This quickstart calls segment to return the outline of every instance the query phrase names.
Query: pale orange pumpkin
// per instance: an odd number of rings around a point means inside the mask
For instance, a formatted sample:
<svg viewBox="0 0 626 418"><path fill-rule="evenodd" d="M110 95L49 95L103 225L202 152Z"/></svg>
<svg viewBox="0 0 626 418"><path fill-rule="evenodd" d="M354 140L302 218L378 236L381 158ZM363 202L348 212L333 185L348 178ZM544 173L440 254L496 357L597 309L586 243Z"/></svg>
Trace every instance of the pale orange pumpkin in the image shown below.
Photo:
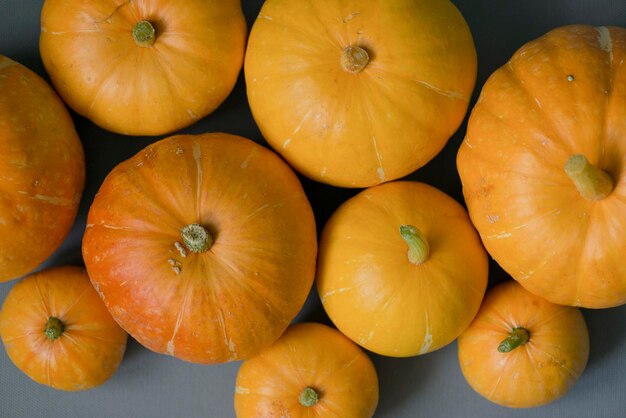
<svg viewBox="0 0 626 418"><path fill-rule="evenodd" d="M0 55L0 283L30 273L59 247L71 229L77 212L85 181L85 165L82 145L77 135L71 118L63 104L48 84L36 74L11 59Z"/></svg>
<svg viewBox="0 0 626 418"><path fill-rule="evenodd" d="M448 0L343 1L331 0L266 0L251 32L245 63L245 73L249 101L253 115L266 140L297 170L316 181L344 187L366 187L402 177L423 166L441 150L463 120L475 82L477 65L476 52L468 26L455 6Z"/></svg>
<svg viewBox="0 0 626 418"><path fill-rule="evenodd" d="M624 173L626 150L626 68L621 64L626 57L626 30L620 28L570 26L554 30L521 48L506 65L494 73L485 85L470 118L467 135L458 155L458 167L470 216L490 254L508 273L528 290L554 303L595 308L611 307L626 303L626 239L626 177Z"/></svg>
<svg viewBox="0 0 626 418"><path fill-rule="evenodd" d="M509 281L495 287L488 292L476 318L458 340L458 355L462 372L470 386L481 395L493 402L506 407L523 408L540 406L554 401L567 393L584 371L589 353L589 336L583 316L578 308L555 305L527 291L515 281Z"/></svg>
<svg viewBox="0 0 626 418"><path fill-rule="evenodd" d="M280 336L303 305L314 280L317 245L315 222L311 207L295 174L276 154L249 140L228 134L207 134L198 136L176 136L155 143L115 168L104 181L89 211L87 227L83 242L83 256L91 279L115 319L139 342L154 351L197 363L214 363L247 358L273 342Z"/></svg>
<svg viewBox="0 0 626 418"><path fill-rule="evenodd" d="M0 313L0 336L9 357L18 368L36 382L58 389L72 391L90 389L102 384L113 375L122 361L126 346L127 335L112 318L92 286L84 268L65 266L48 269L29 276L17 283L7 295Z"/></svg>
<svg viewBox="0 0 626 418"><path fill-rule="evenodd" d="M235 84L243 62L247 28L239 0L189 0L181 1L159 0L46 0L42 9L40 48L42 59L56 89L70 107L107 130L128 135L157 135L169 133L192 124L215 110L230 93Z"/></svg>
<svg viewBox="0 0 626 418"><path fill-rule="evenodd" d="M324 325L312 323L302 323L290 327L280 339L257 355L243 363L238 373L234 401L237 418L278 417L303 418L323 418L330 417L369 418L373 416L378 402L378 381L376 371L370 359L360 348L339 332Z"/></svg>
<svg viewBox="0 0 626 418"><path fill-rule="evenodd" d="M388 356L402 357L428 353L449 344L469 325L478 310L486 288L488 268L487 256L465 211L456 201L433 187L417 182L392 182L365 190L342 205L332 216L325 227L321 238L317 282L317 286L324 308L338 329L354 341L371 351Z"/></svg>

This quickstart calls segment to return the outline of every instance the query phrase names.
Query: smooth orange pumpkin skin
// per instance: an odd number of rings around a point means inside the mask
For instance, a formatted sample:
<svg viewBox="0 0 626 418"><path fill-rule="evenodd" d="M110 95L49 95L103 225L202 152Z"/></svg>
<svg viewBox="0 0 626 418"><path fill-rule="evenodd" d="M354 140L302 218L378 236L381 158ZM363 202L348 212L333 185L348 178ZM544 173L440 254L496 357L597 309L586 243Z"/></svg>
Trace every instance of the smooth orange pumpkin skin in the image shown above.
<svg viewBox="0 0 626 418"><path fill-rule="evenodd" d="M369 357L355 344L335 329L317 323L301 323L290 327L279 340L256 356L243 363L238 373L234 401L237 418L280 417L303 418L322 418L335 417L368 418L373 417L378 401L379 390L376 371ZM299 394L308 386L320 393L319 402L309 408L299 404Z"/></svg>
<svg viewBox="0 0 626 418"><path fill-rule="evenodd" d="M247 29L239 0L137 0L133 1L113 0L46 0L42 9L40 47L42 59L55 87L66 103L77 112L107 130L128 135L159 135L169 133L189 125L211 113L226 99L235 84L243 63ZM149 20L156 28L156 42L150 47L139 46L131 35L136 22Z"/></svg>
<svg viewBox="0 0 626 418"><path fill-rule="evenodd" d="M0 335L9 358L19 369L36 382L61 390L74 391L91 389L107 381L117 370L123 358L128 336L113 319L100 299L83 268L65 266L48 269L33 274L16 283L7 296L0 312ZM49 317L56 317L66 326L60 337L55 340L48 339L44 332Z"/></svg>
<svg viewBox="0 0 626 418"><path fill-rule="evenodd" d="M325 227L321 238L317 280L317 286L323 306L336 327L354 341L369 350L386 356L405 357L428 353L449 344L468 326L479 309L487 284L488 265L486 253L464 209L454 200L442 192L425 184L413 182L392 182L365 190L342 205L332 216ZM423 233L430 245L430 257L420 265L412 264L407 257L408 247L400 235L399 228L405 224L413 225Z"/></svg>
<svg viewBox="0 0 626 418"><path fill-rule="evenodd" d="M316 181L343 187L368 187L405 176L426 164L441 150L463 120L476 79L477 57L471 34L465 20L449 0L347 0L268 0L264 4L251 32L245 60L245 72L249 103L254 117L266 140L298 171ZM354 74L345 71L340 64L341 51L352 45L364 47L372 59L362 72Z"/></svg>
<svg viewBox="0 0 626 418"><path fill-rule="evenodd" d="M104 181L89 211L87 227L83 242L83 256L91 279L114 317L127 332L149 349L196 363L216 363L247 358L273 342L280 336L303 305L314 280L317 248L315 220L309 203L295 174L275 153L249 140L228 134L206 134L197 136L176 136L157 142L115 168ZM174 245L183 245L180 232L184 226L198 223L208 228L216 241L208 252L198 254L188 252L184 258ZM179 275L171 263L178 264Z"/></svg>
<svg viewBox="0 0 626 418"><path fill-rule="evenodd" d="M567 393L584 371L589 356L589 336L583 316L578 308L555 305L527 291L515 281L509 281L490 289L476 318L458 340L458 353L461 369L467 381L474 390L492 402L511 408L524 408L541 406L554 401ZM525 327L530 333L529 341L507 353L501 353L496 349L514 327Z"/></svg>
<svg viewBox="0 0 626 418"><path fill-rule="evenodd" d="M470 119L466 138L459 151L457 161L465 198L471 218L490 254L508 273L528 290L554 303L591 308L605 308L626 303L626 265L623 261L626 245L626 178L623 169L626 157L626 66L621 64L626 57L626 30L619 28L594 28L586 26L570 26L555 30L521 48L506 65L494 73L485 85ZM605 200L591 201L583 198L563 169L568 158L581 153L593 164L610 173L615 183L615 190Z"/></svg>
<svg viewBox="0 0 626 418"><path fill-rule="evenodd" d="M85 165L82 145L76 133L71 117L60 100L49 85L36 74L13 60L0 54L0 283L25 275L32 271L55 251L69 233L76 216L85 181Z"/></svg>

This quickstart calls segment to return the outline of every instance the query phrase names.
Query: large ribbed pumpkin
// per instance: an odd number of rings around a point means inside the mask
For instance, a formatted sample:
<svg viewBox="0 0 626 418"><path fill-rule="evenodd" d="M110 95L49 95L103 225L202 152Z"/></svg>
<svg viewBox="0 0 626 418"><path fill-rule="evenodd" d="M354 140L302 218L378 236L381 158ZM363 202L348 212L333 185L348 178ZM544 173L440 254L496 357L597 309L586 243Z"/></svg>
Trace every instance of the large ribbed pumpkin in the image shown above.
<svg viewBox="0 0 626 418"><path fill-rule="evenodd" d="M436 155L459 126L466 112L475 81L477 61L475 48L468 26L459 12L449 0L268 0L264 4L251 32L245 63L245 71L249 102L255 119L265 138L296 170L317 181L344 187L366 187L402 177L421 167Z"/></svg>
<svg viewBox="0 0 626 418"><path fill-rule="evenodd" d="M247 28L239 0L188 0L182 1L160 0L46 0L42 9L40 48L42 59L56 89L70 107L107 130L128 135L157 135L169 133L191 124L215 110L229 94L234 86L243 62Z"/></svg>
<svg viewBox="0 0 626 418"><path fill-rule="evenodd" d="M626 30L618 28L570 26L555 30L521 48L506 65L494 73L484 87L479 100L471 115L466 138L458 154L458 167L470 215L488 251L507 272L528 290L554 303L595 308L610 307L626 303L626 239L626 178L624 170L626 155L626 66L621 65L626 56Z"/></svg>
<svg viewBox="0 0 626 418"><path fill-rule="evenodd" d="M247 358L278 338L303 305L314 279L316 255L316 229L311 207L296 176L276 154L247 139L225 134L208 134L199 136L176 136L157 142L115 168L104 181L89 211L87 228L83 242L83 254L90 278L115 319L138 341L152 350L197 363L214 363Z"/></svg>
<svg viewBox="0 0 626 418"><path fill-rule="evenodd" d="M81 197L85 179L85 164L82 146L74 128L72 119L61 101L48 84L36 74L13 60L0 55L0 283L29 273L53 253L63 241L73 225Z"/></svg>

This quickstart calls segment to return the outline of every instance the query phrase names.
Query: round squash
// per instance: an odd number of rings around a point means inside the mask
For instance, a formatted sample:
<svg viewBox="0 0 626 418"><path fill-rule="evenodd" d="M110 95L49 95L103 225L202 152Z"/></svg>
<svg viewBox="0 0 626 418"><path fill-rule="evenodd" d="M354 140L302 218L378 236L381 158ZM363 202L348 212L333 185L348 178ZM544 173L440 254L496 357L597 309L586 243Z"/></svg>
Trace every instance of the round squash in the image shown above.
<svg viewBox="0 0 626 418"><path fill-rule="evenodd" d="M24 373L36 382L61 390L73 391L91 389L103 383L113 375L122 361L126 346L127 335L112 318L92 286L84 268L65 266L48 269L29 276L17 283L7 295L0 313L0 335L9 358Z"/></svg>
<svg viewBox="0 0 626 418"><path fill-rule="evenodd" d="M343 204L332 216L323 230L320 246L317 286L322 303L331 320L347 336L368 350L387 356L404 357L428 353L449 344L469 325L478 310L486 288L488 268L487 256L465 211L456 201L433 187L416 182L393 182L367 189Z"/></svg>
<svg viewBox="0 0 626 418"><path fill-rule="evenodd" d="M516 280L528 290L554 303L592 308L606 308L626 303L626 265L623 261L626 247L626 176L623 168L626 153L626 67L619 64L626 58L626 29L605 27L569 26L553 31L521 48L506 65L494 73L485 85L470 119L466 138L458 153L458 167L470 216L490 254Z"/></svg>
<svg viewBox="0 0 626 418"><path fill-rule="evenodd" d="M0 54L0 283L29 273L50 256L61 244L70 231L76 216L85 181L85 165L82 145L76 133L71 117L61 101L46 82L27 68Z"/></svg>
<svg viewBox="0 0 626 418"><path fill-rule="evenodd" d="M448 0L343 1L331 0L266 0L251 32L245 63L245 74L249 101L253 115L266 140L298 171L316 181L343 187L366 187L402 177L425 165L441 150L463 120L475 84L477 65L476 52L468 26L455 6Z"/></svg>
<svg viewBox="0 0 626 418"><path fill-rule="evenodd" d="M371 361L363 351L347 338L337 331L324 325L312 323L302 323L290 327L280 339L256 356L242 364L237 377L235 396L235 409L237 418L277 417L305 418L312 417L335 417L368 418L373 417L378 401L378 381L376 371Z"/></svg>
<svg viewBox="0 0 626 418"><path fill-rule="evenodd" d="M214 111L225 99L234 87L243 62L247 29L239 0L189 0L181 1L159 0L46 0L42 9L40 47L42 59L56 89L70 107L106 130L128 135L157 135L166 134L190 125Z"/></svg>
<svg viewBox="0 0 626 418"><path fill-rule="evenodd" d="M461 369L467 381L474 390L492 402L506 407L519 408L537 407L551 402L565 395L583 373L589 354L589 336L583 316L578 308L556 305L530 293L514 281L509 281L495 287L489 291L476 318L458 340L458 353Z"/></svg>
<svg viewBox="0 0 626 418"><path fill-rule="evenodd" d="M247 139L225 134L206 134L198 136L176 136L155 143L115 168L104 181L89 211L87 227L83 242L83 254L90 278L114 317L127 332L149 349L196 363L214 363L247 358L273 342L281 335L303 305L314 280L317 246L315 220L309 203L295 174L276 154Z"/></svg>

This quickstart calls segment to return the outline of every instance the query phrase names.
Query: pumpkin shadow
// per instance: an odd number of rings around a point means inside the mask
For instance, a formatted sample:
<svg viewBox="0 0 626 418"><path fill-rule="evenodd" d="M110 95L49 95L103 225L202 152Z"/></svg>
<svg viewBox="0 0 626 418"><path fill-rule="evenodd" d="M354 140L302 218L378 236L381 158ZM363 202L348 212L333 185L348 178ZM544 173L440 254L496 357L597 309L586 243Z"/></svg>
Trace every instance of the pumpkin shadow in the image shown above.
<svg viewBox="0 0 626 418"><path fill-rule="evenodd" d="M626 345L626 327L623 326L626 321L626 305L610 309L592 310L583 310L583 314L585 318L588 328L591 342L590 349L590 355L587 368L603 367L602 364L617 364L620 360L614 357L622 356L620 349Z"/></svg>
<svg viewBox="0 0 626 418"><path fill-rule="evenodd" d="M124 363L130 362L134 360L138 357L144 352L149 349L142 346L142 345L129 335L126 349L123 360Z"/></svg>

